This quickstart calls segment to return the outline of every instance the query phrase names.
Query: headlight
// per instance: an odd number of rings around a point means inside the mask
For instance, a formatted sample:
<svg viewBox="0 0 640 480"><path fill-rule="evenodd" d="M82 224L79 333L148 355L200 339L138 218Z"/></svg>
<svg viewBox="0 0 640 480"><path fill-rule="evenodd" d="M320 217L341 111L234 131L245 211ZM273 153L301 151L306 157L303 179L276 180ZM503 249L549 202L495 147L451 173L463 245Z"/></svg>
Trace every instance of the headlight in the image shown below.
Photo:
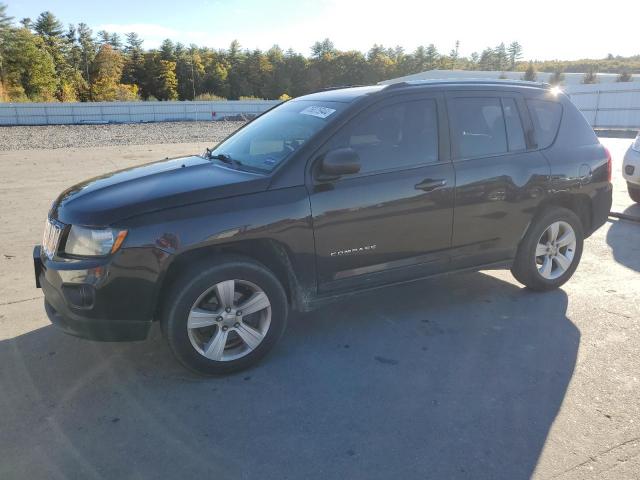
<svg viewBox="0 0 640 480"><path fill-rule="evenodd" d="M73 225L71 228L66 241L64 249L67 254L82 256L105 256L109 254L114 253L119 249L127 234L127 230L105 229L92 229Z"/></svg>
<svg viewBox="0 0 640 480"><path fill-rule="evenodd" d="M638 134L633 144L632 145L632 149L635 151L640 153L640 134Z"/></svg>

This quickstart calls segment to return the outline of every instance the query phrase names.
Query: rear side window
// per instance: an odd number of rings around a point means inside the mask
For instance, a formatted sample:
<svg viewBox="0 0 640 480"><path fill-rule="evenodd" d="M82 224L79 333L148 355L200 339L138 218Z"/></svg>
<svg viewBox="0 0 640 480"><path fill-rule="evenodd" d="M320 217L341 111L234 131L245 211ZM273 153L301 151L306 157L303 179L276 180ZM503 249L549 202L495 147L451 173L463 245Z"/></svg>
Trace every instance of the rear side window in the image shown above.
<svg viewBox="0 0 640 480"><path fill-rule="evenodd" d="M504 116L500 99L495 97L488 98L466 97L459 97L451 100L452 132L453 142L457 158L468 158L502 154L508 151Z"/></svg>
<svg viewBox="0 0 640 480"><path fill-rule="evenodd" d="M560 103L534 99L528 99L526 101L535 130L537 144L538 148L546 148L552 144L557 134L562 114L562 107Z"/></svg>
<svg viewBox="0 0 640 480"><path fill-rule="evenodd" d="M526 150L526 145L522 124L515 100L512 98L502 98L508 141L509 151L516 152Z"/></svg>

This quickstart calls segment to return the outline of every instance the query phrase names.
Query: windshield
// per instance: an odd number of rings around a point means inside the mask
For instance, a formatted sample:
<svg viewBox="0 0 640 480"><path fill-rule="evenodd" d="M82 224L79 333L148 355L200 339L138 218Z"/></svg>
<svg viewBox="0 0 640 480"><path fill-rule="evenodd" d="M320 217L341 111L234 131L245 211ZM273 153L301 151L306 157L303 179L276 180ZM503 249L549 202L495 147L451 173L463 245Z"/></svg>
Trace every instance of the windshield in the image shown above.
<svg viewBox="0 0 640 480"><path fill-rule="evenodd" d="M269 172L298 149L336 117L346 104L337 102L297 100L284 103L262 115L220 144L209 153L211 158L218 156L230 163L262 171Z"/></svg>

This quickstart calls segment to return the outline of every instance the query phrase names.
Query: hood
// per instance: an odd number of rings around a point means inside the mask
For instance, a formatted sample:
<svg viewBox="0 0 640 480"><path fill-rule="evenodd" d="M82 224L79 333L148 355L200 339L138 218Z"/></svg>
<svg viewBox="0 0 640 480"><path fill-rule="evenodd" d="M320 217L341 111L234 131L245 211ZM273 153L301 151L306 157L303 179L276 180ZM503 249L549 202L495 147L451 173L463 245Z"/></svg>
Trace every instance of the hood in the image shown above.
<svg viewBox="0 0 640 480"><path fill-rule="evenodd" d="M50 215L66 224L77 224L89 226L108 226L126 218L163 209L239 195L264 191L268 186L270 177L231 169L198 156L191 156L156 162L111 173L82 182L64 191L57 199L52 208Z"/></svg>

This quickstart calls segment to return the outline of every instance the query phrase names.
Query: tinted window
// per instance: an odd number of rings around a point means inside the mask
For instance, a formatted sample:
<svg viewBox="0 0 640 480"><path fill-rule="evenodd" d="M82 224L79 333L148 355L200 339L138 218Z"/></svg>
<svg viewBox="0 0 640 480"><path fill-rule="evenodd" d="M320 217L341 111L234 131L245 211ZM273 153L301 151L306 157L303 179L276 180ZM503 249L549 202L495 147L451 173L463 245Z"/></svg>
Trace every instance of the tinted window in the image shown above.
<svg viewBox="0 0 640 480"><path fill-rule="evenodd" d="M422 100L418 101L405 102L382 107L357 117L330 142L330 148L350 147L357 151L360 157L362 173L397 168L404 168L422 164L436 162L438 158L438 136L436 103L432 100Z"/></svg>
<svg viewBox="0 0 640 480"><path fill-rule="evenodd" d="M508 140L509 151L521 151L526 149L526 145L524 132L515 100L511 98L503 98L503 107Z"/></svg>
<svg viewBox="0 0 640 480"><path fill-rule="evenodd" d="M456 149L458 158L466 158L507 153L507 143L504 118L499 98L461 98L451 100L452 132L454 147Z"/></svg>
<svg viewBox="0 0 640 480"><path fill-rule="evenodd" d="M347 104L336 102L323 102L298 100L284 103L262 115L217 146L212 153L216 155L223 154L241 162L247 168L269 171L298 149L306 142L334 119Z"/></svg>
<svg viewBox="0 0 640 480"><path fill-rule="evenodd" d="M562 112L562 108L559 103L541 100L536 100L528 99L527 104L534 126L538 148L547 148L554 140L558 130Z"/></svg>

